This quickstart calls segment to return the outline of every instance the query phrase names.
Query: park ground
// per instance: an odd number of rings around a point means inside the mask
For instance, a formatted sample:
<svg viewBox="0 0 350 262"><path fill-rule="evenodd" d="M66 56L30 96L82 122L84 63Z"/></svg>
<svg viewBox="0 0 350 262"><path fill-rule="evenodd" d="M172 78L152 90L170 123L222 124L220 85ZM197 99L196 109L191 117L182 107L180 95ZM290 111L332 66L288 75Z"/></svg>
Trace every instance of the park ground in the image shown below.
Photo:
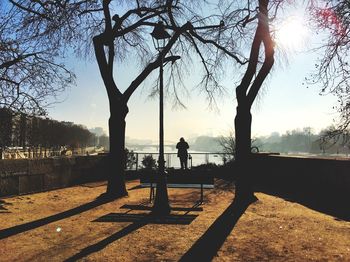
<svg viewBox="0 0 350 262"><path fill-rule="evenodd" d="M169 217L158 219L149 217L149 189L138 187L138 180L126 182L130 196L108 202L94 200L105 191L105 182L93 183L46 192L0 199L0 261L156 261L239 261L350 261L350 222L346 221L312 210L297 203L261 193L255 193L259 200L248 207L238 220L239 214L231 204L234 197L233 186L228 182L217 180L215 189L205 190L205 204L198 206L194 205L199 198L199 189L169 189L169 198L173 209Z"/></svg>

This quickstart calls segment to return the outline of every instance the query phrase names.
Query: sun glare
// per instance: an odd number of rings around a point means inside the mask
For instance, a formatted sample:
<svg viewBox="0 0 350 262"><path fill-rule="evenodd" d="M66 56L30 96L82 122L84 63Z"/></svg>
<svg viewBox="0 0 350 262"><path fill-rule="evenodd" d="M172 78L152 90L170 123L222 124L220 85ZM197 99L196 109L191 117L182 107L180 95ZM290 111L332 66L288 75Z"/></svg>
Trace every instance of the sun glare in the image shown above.
<svg viewBox="0 0 350 262"><path fill-rule="evenodd" d="M298 51L302 49L306 45L308 36L309 35L308 28L306 25L304 20L300 17L295 16L291 16L285 20L276 27L275 36L275 42L277 46L282 48L286 50L294 51Z"/></svg>

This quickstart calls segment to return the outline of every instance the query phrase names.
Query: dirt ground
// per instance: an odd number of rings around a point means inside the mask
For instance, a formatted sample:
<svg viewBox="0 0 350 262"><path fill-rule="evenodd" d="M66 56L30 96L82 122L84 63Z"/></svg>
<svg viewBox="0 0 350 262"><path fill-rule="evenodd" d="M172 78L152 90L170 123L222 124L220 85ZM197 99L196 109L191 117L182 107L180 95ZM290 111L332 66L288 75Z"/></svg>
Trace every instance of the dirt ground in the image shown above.
<svg viewBox="0 0 350 262"><path fill-rule="evenodd" d="M107 203L95 201L96 197L105 191L105 183L95 183L41 193L0 199L0 261L176 261L350 261L350 223L309 209L301 205L261 193L257 193L258 201L250 205L243 215L239 218L239 213L231 204L234 197L232 186L220 180L216 180L216 189L205 190L205 204L198 206L194 205L199 198L199 189L169 189L169 197L172 208L171 216L160 219L149 217L148 189L137 188L138 180L128 182L129 196Z"/></svg>

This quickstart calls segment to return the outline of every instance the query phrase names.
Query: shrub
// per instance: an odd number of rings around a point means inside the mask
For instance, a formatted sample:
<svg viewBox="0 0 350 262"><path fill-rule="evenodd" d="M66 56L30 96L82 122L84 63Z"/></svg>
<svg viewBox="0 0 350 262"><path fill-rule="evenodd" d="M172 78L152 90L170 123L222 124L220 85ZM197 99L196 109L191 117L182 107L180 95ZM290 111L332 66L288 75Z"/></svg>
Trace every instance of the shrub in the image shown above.
<svg viewBox="0 0 350 262"><path fill-rule="evenodd" d="M141 162L144 168L149 169L153 169L157 168L156 160L154 159L152 155L145 155L143 158L142 162Z"/></svg>
<svg viewBox="0 0 350 262"><path fill-rule="evenodd" d="M133 166L136 165L136 157L134 152L132 151L134 150L129 151L129 149L125 148L125 160L126 158L125 165L125 169L132 169Z"/></svg>
<svg viewBox="0 0 350 262"><path fill-rule="evenodd" d="M193 167L193 169L198 170L211 170L216 169L219 167L214 163L209 163L205 164L202 164L195 167Z"/></svg>

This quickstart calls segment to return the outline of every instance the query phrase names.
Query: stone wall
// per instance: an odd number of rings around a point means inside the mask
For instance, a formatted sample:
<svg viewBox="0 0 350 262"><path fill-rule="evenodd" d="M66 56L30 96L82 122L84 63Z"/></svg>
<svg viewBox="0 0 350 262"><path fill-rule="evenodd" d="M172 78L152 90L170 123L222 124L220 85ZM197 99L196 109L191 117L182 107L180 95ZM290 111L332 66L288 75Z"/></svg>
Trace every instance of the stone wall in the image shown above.
<svg viewBox="0 0 350 262"><path fill-rule="evenodd" d="M256 191L260 191L279 196L289 200L297 202L317 210L346 219L350 219L350 161L346 159L341 159L337 160L333 159L277 156L257 155L252 162L251 169Z"/></svg>
<svg viewBox="0 0 350 262"><path fill-rule="evenodd" d="M337 191L348 192L350 193L350 160L341 159L337 160L333 159L315 158L293 157L266 155L257 155L254 159L252 166L255 179L261 183L268 185L275 185L284 190L306 189L301 191L307 191L313 188L317 188L324 190L336 189Z"/></svg>
<svg viewBox="0 0 350 262"><path fill-rule="evenodd" d="M50 190L57 188L62 188L86 182L105 180L106 178L107 156L78 156L65 158L61 157L41 159L28 159L0 160L0 196L16 195Z"/></svg>
<svg viewBox="0 0 350 262"><path fill-rule="evenodd" d="M257 190L270 192L288 197L303 199L310 198L325 202L332 206L341 204L350 210L350 160L342 160L292 157L261 155L257 154L254 158L249 167L254 179ZM0 196L16 195L50 190L57 188L62 188L82 183L102 180L106 180L107 168L107 156L75 156L77 157L60 158L4 160L0 160ZM135 179L139 174L134 170L132 174L127 173L126 178ZM231 175L237 171L230 170L226 172Z"/></svg>

